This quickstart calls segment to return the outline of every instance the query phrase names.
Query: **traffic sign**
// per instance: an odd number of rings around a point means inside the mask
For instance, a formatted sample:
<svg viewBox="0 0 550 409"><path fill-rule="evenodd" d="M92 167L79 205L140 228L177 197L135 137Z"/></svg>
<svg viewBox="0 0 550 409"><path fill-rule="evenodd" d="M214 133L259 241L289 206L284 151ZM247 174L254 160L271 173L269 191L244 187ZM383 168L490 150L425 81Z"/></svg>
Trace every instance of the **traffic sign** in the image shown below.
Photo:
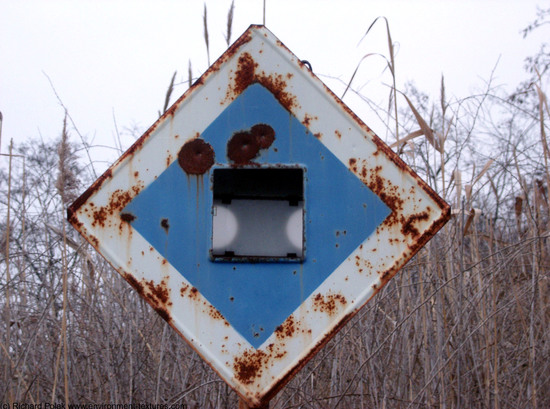
<svg viewBox="0 0 550 409"><path fill-rule="evenodd" d="M325 85L264 26L251 26L206 73L97 181L68 209L68 218L74 226L251 407L264 404L337 332L441 227L449 218L449 207L372 132Z"/></svg>

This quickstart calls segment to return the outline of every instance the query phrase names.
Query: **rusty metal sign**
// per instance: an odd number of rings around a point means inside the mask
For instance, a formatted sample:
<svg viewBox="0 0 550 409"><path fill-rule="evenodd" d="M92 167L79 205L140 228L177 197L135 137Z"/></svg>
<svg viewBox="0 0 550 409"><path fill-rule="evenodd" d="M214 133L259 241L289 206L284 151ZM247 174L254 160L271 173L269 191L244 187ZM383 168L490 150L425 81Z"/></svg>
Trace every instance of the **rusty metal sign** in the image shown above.
<svg viewBox="0 0 550 409"><path fill-rule="evenodd" d="M251 407L264 405L442 226L449 218L449 207L264 26L251 26L206 73L102 176L68 209L68 220Z"/></svg>

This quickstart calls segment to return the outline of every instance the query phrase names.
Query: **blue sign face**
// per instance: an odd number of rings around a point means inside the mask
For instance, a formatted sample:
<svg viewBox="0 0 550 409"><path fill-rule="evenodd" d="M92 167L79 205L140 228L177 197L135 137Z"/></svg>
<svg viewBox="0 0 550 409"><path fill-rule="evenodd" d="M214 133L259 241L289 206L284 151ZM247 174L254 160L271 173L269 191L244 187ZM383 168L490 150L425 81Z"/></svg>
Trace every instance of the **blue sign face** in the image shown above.
<svg viewBox="0 0 550 409"><path fill-rule="evenodd" d="M190 283L196 288L253 347L258 348L276 329L384 220L390 213L390 209L286 109L276 99L271 92L259 84L252 84L223 111L199 137L212 148L215 165L200 176L184 170L178 161L174 161L163 173L128 204L122 212L132 214L131 225ZM303 194L304 257L289 257L295 262L220 262L211 257L212 245L214 190L213 185L215 169L238 168L233 157L228 157L228 143L236 134L249 132L257 124L268 125L274 132L274 139L268 147L260 149L246 168L294 167L303 169Z"/></svg>

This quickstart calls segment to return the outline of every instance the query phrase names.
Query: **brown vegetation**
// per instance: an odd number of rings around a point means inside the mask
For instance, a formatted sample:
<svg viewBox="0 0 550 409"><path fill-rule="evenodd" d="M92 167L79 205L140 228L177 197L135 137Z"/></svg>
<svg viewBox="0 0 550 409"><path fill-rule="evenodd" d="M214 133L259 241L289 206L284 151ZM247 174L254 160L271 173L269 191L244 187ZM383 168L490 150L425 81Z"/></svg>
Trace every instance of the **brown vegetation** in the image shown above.
<svg viewBox="0 0 550 409"><path fill-rule="evenodd" d="M490 80L484 92L463 100L446 100L443 80L441 97L436 105L412 87L404 91L403 108L398 111L399 92L391 91L395 104L390 113L395 120L393 147L437 192L453 205L453 218L359 314L271 401L271 408L384 408L550 408L550 248L548 119L550 115L542 84L546 74L542 71L510 98L491 87ZM73 195L78 174L82 188L91 182L93 165L75 158L86 146L69 145L65 124L59 145L32 142L21 145L10 155L8 169L0 174L0 199L2 203L0 285L0 402L159 403L186 403L189 408L236 408L238 398L158 314L71 229L66 229L64 206ZM239 371L244 378L252 369L241 367ZM388 61L394 73L392 48Z"/></svg>

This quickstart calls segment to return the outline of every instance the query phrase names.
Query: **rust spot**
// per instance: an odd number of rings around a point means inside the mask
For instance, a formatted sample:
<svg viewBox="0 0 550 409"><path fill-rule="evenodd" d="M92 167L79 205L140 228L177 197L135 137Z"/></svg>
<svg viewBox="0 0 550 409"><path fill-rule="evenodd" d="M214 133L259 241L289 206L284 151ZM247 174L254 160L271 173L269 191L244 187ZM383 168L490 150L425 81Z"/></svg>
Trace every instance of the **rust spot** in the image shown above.
<svg viewBox="0 0 550 409"><path fill-rule="evenodd" d="M284 324L279 325L274 331L277 338L280 339L288 338L292 337L295 332L297 328L293 315L291 315L282 323Z"/></svg>
<svg viewBox="0 0 550 409"><path fill-rule="evenodd" d="M242 355L234 359L233 367L237 380L246 385L251 385L256 377L261 376L264 366L268 359L268 355L262 350L249 349L244 351Z"/></svg>
<svg viewBox="0 0 550 409"><path fill-rule="evenodd" d="M113 192L110 197L109 202L106 206L100 206L98 209L92 202L88 205L92 211L92 226L99 226L103 228L105 227L109 218L115 214L117 214L140 192L142 187L138 185L131 187L131 190L125 191L119 189ZM123 221L122 214L120 216Z"/></svg>
<svg viewBox="0 0 550 409"><path fill-rule="evenodd" d="M198 175L204 174L211 168L214 163L215 157L214 151L211 145L198 137L185 143L178 153L178 162L181 167L187 174Z"/></svg>
<svg viewBox="0 0 550 409"><path fill-rule="evenodd" d="M357 173L357 159L353 158L350 158L348 162L349 164L349 168L355 173Z"/></svg>
<svg viewBox="0 0 550 409"><path fill-rule="evenodd" d="M90 243L96 248L100 247L99 246L99 241L96 236L90 235L89 238Z"/></svg>
<svg viewBox="0 0 550 409"><path fill-rule="evenodd" d="M274 384L272 388L262 399L262 403L266 403L291 379L309 362L312 357L316 355L331 338L359 311L357 310L352 313L347 314L337 323L335 327L311 349L309 353L300 360L291 370L286 376L280 379Z"/></svg>
<svg viewBox="0 0 550 409"><path fill-rule="evenodd" d="M335 129L335 134L338 139L341 139L342 137L342 135L340 131L336 130Z"/></svg>
<svg viewBox="0 0 550 409"><path fill-rule="evenodd" d="M317 117L312 117L311 115L307 114L305 114L304 121L301 123L308 128L309 128L310 125L312 120L315 120L319 118Z"/></svg>
<svg viewBox="0 0 550 409"><path fill-rule="evenodd" d="M322 139L322 133L316 133L314 134L315 138L320 139Z"/></svg>
<svg viewBox="0 0 550 409"><path fill-rule="evenodd" d="M213 73L219 71L221 65L228 61L232 57L234 56L241 47L252 39L251 32L247 31L233 43L225 53L207 70L205 74L198 79L192 86L195 87L201 85L204 81L204 79Z"/></svg>
<svg viewBox="0 0 550 409"><path fill-rule="evenodd" d="M136 216L130 213L121 213L120 216L120 218L124 221L129 223L135 220L136 218Z"/></svg>
<svg viewBox="0 0 550 409"><path fill-rule="evenodd" d="M157 306L158 307L153 307L156 311L161 317L163 319L167 322L170 323L171 321L171 316L170 314L165 308Z"/></svg>
<svg viewBox="0 0 550 409"><path fill-rule="evenodd" d="M110 168L105 172L79 197L74 201L72 205L68 207L67 211L67 215L68 221L72 223L73 225L76 220L75 213L94 193L98 191L106 180L112 178L112 169Z"/></svg>
<svg viewBox="0 0 550 409"><path fill-rule="evenodd" d="M225 317L213 306L211 305L210 304L208 313L211 318L218 320L223 320L225 325L227 326L231 325L226 321Z"/></svg>
<svg viewBox="0 0 550 409"><path fill-rule="evenodd" d="M233 83L229 88L226 94L226 101L232 100L239 95L249 86L254 83L258 83L268 89L283 106L289 111L298 105L295 96L286 91L287 84L282 74L274 74L268 75L264 72L260 73L256 72L257 64L250 53L244 52L239 57L236 71L233 79Z"/></svg>
<svg viewBox="0 0 550 409"><path fill-rule="evenodd" d="M169 220L167 218L163 218L160 223L161 226L165 231L168 234L170 226L169 224Z"/></svg>
<svg viewBox="0 0 550 409"><path fill-rule="evenodd" d="M190 290L189 298L196 299L198 298L199 293L197 288L193 286Z"/></svg>
<svg viewBox="0 0 550 409"><path fill-rule="evenodd" d="M256 139L261 150L262 149L266 149L271 146L275 139L275 132L272 127L266 124L256 124L251 129L251 133Z"/></svg>
<svg viewBox="0 0 550 409"><path fill-rule="evenodd" d="M245 164L250 163L251 160L256 157L260 149L260 146L256 137L248 132L238 132L232 136L227 145L227 154L228 158L237 164Z"/></svg>
<svg viewBox="0 0 550 409"><path fill-rule="evenodd" d="M254 82L255 76L255 68L257 65L252 57L249 53L246 52L239 56L238 61L238 68L235 74L234 82L234 86L233 90L236 95L240 95L250 84Z"/></svg>
<svg viewBox="0 0 550 409"><path fill-rule="evenodd" d="M368 169L366 163L359 172L356 160L354 160L352 168L351 168L354 173L361 177L364 183L390 208L392 212L386 219L383 224L390 227L402 223L403 219L402 213L404 202L400 194L399 187L394 185L388 180L379 175L382 170L382 166L377 166L372 169ZM350 159L350 165L352 160Z"/></svg>
<svg viewBox="0 0 550 409"><path fill-rule="evenodd" d="M239 165L252 163L250 161L257 156L260 150L269 148L275 140L275 133L272 127L266 124L259 123L255 125L248 131L243 130L236 133L229 139L227 146L227 155L229 159Z"/></svg>
<svg viewBox="0 0 550 409"><path fill-rule="evenodd" d="M135 279L135 277L129 274L125 274L125 276L124 276L127 281L140 295L143 295L143 286L140 282Z"/></svg>
<svg viewBox="0 0 550 409"><path fill-rule="evenodd" d="M156 285L154 283L151 279L150 281L146 282L148 292L151 298L160 304L168 304L170 297L170 291L165 280L162 280L160 284Z"/></svg>
<svg viewBox="0 0 550 409"><path fill-rule="evenodd" d="M281 74L266 76L265 75L258 76L258 82L270 91L281 104L290 112L292 112L292 109L298 106L295 96L286 91L286 87L287 85L283 78Z"/></svg>
<svg viewBox="0 0 550 409"><path fill-rule="evenodd" d="M169 310L172 304L170 300L170 289L165 279L163 279L157 286L152 280L148 281L144 279L138 281L133 275L126 273L122 274L127 281L142 297L146 299L149 303L165 321L171 323L171 316Z"/></svg>
<svg viewBox="0 0 550 409"><path fill-rule="evenodd" d="M340 306L345 306L347 303L345 296L339 293L338 294L330 293L325 296L319 293L313 297L313 307L314 311L319 311L327 314L332 317L337 311Z"/></svg>
<svg viewBox="0 0 550 409"><path fill-rule="evenodd" d="M266 349L268 350L272 358L276 359L280 359L284 357L285 356L287 352L285 350L281 351L279 347L275 348L275 345L272 343L268 345Z"/></svg>
<svg viewBox="0 0 550 409"><path fill-rule="evenodd" d="M413 224L419 221L427 220L429 219L429 215L427 211L420 213L409 216L404 222L402 226L401 231L404 235L410 235L415 237L421 234Z"/></svg>

